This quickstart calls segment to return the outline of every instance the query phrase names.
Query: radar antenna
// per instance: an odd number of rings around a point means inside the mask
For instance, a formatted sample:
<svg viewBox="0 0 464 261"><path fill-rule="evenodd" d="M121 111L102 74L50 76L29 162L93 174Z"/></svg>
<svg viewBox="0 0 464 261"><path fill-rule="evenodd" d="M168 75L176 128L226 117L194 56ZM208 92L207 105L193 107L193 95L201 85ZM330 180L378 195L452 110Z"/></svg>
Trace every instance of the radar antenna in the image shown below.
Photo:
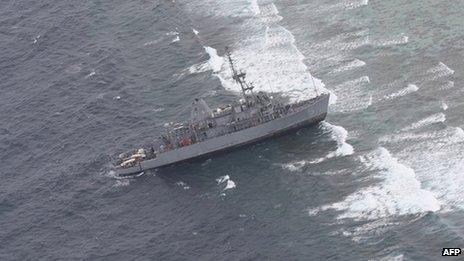
<svg viewBox="0 0 464 261"><path fill-rule="evenodd" d="M229 65L232 71L232 77L241 87L242 93L245 99L248 101L249 97L254 95L253 94L253 88L254 88L253 84L247 83L245 79L246 77L246 73L242 71L238 72L234 64L229 50L226 46L225 51L225 52L228 58Z"/></svg>

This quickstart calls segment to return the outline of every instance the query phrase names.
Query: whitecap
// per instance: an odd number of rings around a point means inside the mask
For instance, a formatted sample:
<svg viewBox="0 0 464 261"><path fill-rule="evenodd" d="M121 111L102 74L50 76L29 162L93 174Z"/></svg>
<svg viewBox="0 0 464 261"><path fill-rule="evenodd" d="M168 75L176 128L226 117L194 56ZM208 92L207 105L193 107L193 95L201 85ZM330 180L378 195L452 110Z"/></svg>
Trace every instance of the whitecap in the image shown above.
<svg viewBox="0 0 464 261"><path fill-rule="evenodd" d="M343 64L343 65L338 68L334 69L331 73L338 73L343 72L357 68L367 65L366 64L364 61L357 59L355 59L351 61Z"/></svg>
<svg viewBox="0 0 464 261"><path fill-rule="evenodd" d="M220 56L217 54L217 50L211 47L207 46L204 47L204 48L210 59L206 62L199 64L192 65L189 69L190 74L191 73L199 73L211 70L216 73L220 71L222 69L224 62L224 58Z"/></svg>
<svg viewBox="0 0 464 261"><path fill-rule="evenodd" d="M369 154L361 158L361 162L369 169L377 172L375 177L383 179L379 184L366 187L348 196L343 200L339 202L319 207L319 211L335 210L343 212L338 215L338 219L371 220L393 216L420 213L430 211L434 212L440 210L441 204L430 191L422 189L421 184L416 178L414 170L403 164L393 157L387 149L382 147Z"/></svg>
<svg viewBox="0 0 464 261"><path fill-rule="evenodd" d="M226 175L222 176L217 179L216 180L218 184L226 183L226 185L224 189L222 190L226 190L231 189L236 187L236 186L235 182L231 180L229 175Z"/></svg>
<svg viewBox="0 0 464 261"><path fill-rule="evenodd" d="M154 40L144 43L143 46L147 46L154 45L160 42L162 40L160 39L156 40Z"/></svg>
<svg viewBox="0 0 464 261"><path fill-rule="evenodd" d="M408 131L421 128L426 126L438 123L442 123L445 122L446 118L446 115L443 113L436 113L412 124L409 126L402 129L402 131Z"/></svg>
<svg viewBox="0 0 464 261"><path fill-rule="evenodd" d="M235 182L231 180L227 180L226 187L225 186L224 190L232 189L236 187L236 186Z"/></svg>
<svg viewBox="0 0 464 261"><path fill-rule="evenodd" d="M427 80L436 80L440 78L448 76L453 75L455 71L448 67L447 65L440 61L438 65L426 71L429 76L428 75ZM454 87L454 82L453 85Z"/></svg>
<svg viewBox="0 0 464 261"><path fill-rule="evenodd" d="M89 78L97 74L96 73L95 71L91 71L88 75L85 76L85 79Z"/></svg>
<svg viewBox="0 0 464 261"><path fill-rule="evenodd" d="M229 175L225 175L223 176L222 176L215 180L219 183L217 184L219 184L223 183L230 179Z"/></svg>
<svg viewBox="0 0 464 261"><path fill-rule="evenodd" d="M371 41L371 44L376 46L383 47L395 45L400 45L407 44L409 41L409 37L404 35L405 34L403 34L396 36L392 36L381 39Z"/></svg>
<svg viewBox="0 0 464 261"><path fill-rule="evenodd" d="M337 145L337 149L336 150L331 152L324 158L313 161L313 163L317 163L321 162L325 159L329 159L329 158L346 156L351 155L354 153L354 149L352 145L348 144L346 141L348 137L348 132L343 127L330 124L331 123L323 122L322 124L322 128L331 132L331 138L336 141Z"/></svg>
<svg viewBox="0 0 464 261"><path fill-rule="evenodd" d="M191 189L190 188L190 186L186 183L182 181L178 181L177 183L176 181L176 185L181 187L185 190Z"/></svg>
<svg viewBox="0 0 464 261"><path fill-rule="evenodd" d="M407 87L396 92L385 96L384 95L384 99L390 99L399 97L404 96L411 93L418 91L419 89L416 85L412 84L408 84L408 86Z"/></svg>
<svg viewBox="0 0 464 261"><path fill-rule="evenodd" d="M178 35L170 42L174 43L180 41L180 39Z"/></svg>
<svg viewBox="0 0 464 261"><path fill-rule="evenodd" d="M284 164L281 165L282 168L291 171L300 171L307 163L307 162L303 160L301 161L297 161Z"/></svg>
<svg viewBox="0 0 464 261"><path fill-rule="evenodd" d="M446 111L448 109L448 105L443 101L442 100L441 106L444 111Z"/></svg>

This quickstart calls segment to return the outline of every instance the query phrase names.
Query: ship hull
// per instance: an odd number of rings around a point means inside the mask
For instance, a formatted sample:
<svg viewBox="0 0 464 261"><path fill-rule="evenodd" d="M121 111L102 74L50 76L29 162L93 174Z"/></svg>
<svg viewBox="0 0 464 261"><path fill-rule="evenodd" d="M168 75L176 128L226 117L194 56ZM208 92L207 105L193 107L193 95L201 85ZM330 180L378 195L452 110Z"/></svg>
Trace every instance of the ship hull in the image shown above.
<svg viewBox="0 0 464 261"><path fill-rule="evenodd" d="M314 125L325 119L327 112L329 99L329 95L322 95L317 98L314 103L310 104L306 107L299 111L254 127L249 128L207 140L184 147L169 151L159 154L157 158L141 162L138 166L122 169L115 169L116 175L121 176L129 176L141 172L145 170L157 168L185 161L204 157L224 151L233 149L253 143L294 130L307 126Z"/></svg>

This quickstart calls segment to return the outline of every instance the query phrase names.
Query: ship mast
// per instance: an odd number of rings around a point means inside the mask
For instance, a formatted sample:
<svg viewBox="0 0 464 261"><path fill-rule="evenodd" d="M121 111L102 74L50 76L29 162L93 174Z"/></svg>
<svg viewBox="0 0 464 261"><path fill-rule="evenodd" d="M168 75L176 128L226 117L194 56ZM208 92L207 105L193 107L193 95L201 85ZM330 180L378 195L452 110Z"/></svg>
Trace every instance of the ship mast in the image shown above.
<svg viewBox="0 0 464 261"><path fill-rule="evenodd" d="M229 65L232 71L232 77L240 86L244 97L248 102L248 100L251 95L252 98L253 94L253 88L254 88L253 84L249 83L247 83L245 79L246 77L246 73L242 71L237 71L234 64L230 53L228 48L226 46L225 52L228 58Z"/></svg>

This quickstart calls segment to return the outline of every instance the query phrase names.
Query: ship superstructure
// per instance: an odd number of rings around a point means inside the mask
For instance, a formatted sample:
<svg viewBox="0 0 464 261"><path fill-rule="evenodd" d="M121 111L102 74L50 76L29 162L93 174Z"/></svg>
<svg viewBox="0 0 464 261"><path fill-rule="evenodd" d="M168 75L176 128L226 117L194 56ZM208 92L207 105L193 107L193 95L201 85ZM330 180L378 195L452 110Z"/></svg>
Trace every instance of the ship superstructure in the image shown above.
<svg viewBox="0 0 464 261"><path fill-rule="evenodd" d="M189 121L169 125L164 133L150 146L127 152L120 155L116 163L115 171L117 176L126 176L138 173L142 171L208 155L258 141L290 130L317 123L324 119L328 108L329 94L323 94L311 99L293 103L284 102L280 99L276 99L263 92L254 92L254 86L246 81L246 73L236 69L229 51L225 50L232 73L232 77L241 88L242 98L230 104L211 109L203 99L194 98Z"/></svg>

